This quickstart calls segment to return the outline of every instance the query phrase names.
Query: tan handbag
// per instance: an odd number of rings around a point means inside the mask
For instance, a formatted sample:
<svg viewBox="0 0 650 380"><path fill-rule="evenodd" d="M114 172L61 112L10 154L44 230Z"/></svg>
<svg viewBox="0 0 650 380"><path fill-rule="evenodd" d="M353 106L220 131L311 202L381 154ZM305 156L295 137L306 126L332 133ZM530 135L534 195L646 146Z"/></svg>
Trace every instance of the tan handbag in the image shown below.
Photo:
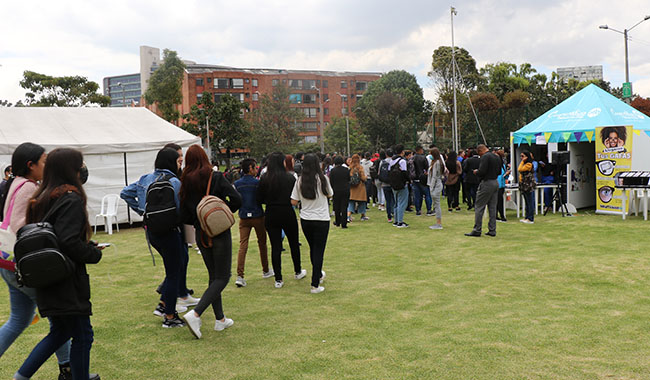
<svg viewBox="0 0 650 380"><path fill-rule="evenodd" d="M202 234L206 235L210 238L212 238L224 232L234 225L235 221L234 215L227 204L223 200L216 196L210 194L211 183L213 174L211 174L206 193L198 205L196 211L200 223ZM212 243L210 239L205 246L211 247Z"/></svg>

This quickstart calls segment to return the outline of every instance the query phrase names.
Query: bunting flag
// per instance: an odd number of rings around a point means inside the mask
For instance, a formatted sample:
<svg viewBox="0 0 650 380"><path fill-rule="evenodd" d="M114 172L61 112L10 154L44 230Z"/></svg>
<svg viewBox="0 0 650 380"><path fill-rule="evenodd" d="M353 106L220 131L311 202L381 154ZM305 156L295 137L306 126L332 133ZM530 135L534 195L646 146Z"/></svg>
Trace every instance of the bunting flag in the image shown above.
<svg viewBox="0 0 650 380"><path fill-rule="evenodd" d="M510 135L510 144L513 144L514 140L514 136L512 135Z"/></svg>
<svg viewBox="0 0 650 380"><path fill-rule="evenodd" d="M586 131L585 134L589 142L592 142L594 134L594 131Z"/></svg>
<svg viewBox="0 0 650 380"><path fill-rule="evenodd" d="M645 131L649 138L650 136L650 130L647 130Z"/></svg>
<svg viewBox="0 0 650 380"><path fill-rule="evenodd" d="M633 129L634 134L636 134L638 136L642 135L641 134L641 130Z"/></svg>
<svg viewBox="0 0 650 380"><path fill-rule="evenodd" d="M526 141L527 141L528 145L532 145L532 140L533 136L531 135L529 135L525 137Z"/></svg>
<svg viewBox="0 0 650 380"><path fill-rule="evenodd" d="M550 137L551 139L552 133L550 132L545 132L544 135L545 139L547 143L550 142Z"/></svg>
<svg viewBox="0 0 650 380"><path fill-rule="evenodd" d="M583 134L583 132L574 132L574 136L575 136L577 142L580 142L581 138Z"/></svg>
<svg viewBox="0 0 650 380"><path fill-rule="evenodd" d="M563 132L562 135L563 140L565 140L562 142L568 142L571 136L571 132Z"/></svg>

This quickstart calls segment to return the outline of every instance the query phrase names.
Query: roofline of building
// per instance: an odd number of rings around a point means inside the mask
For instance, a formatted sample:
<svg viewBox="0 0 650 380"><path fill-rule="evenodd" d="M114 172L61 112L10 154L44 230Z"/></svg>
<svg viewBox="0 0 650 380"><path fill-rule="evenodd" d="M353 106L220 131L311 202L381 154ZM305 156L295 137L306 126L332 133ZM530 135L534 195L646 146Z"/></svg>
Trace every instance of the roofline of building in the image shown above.
<svg viewBox="0 0 650 380"><path fill-rule="evenodd" d="M339 76L362 75L382 76L384 74L380 72L355 72L343 71L307 70L281 69L259 68L239 68L226 66L203 64L196 64L192 65L187 65L185 70L189 73L203 73L211 71L241 71L248 72L252 74L269 75L303 74L307 74L329 76Z"/></svg>
<svg viewBox="0 0 650 380"><path fill-rule="evenodd" d="M137 75L141 75L141 73L139 72L131 74L126 74L110 76L105 77L102 79L108 79L112 78L121 77Z"/></svg>

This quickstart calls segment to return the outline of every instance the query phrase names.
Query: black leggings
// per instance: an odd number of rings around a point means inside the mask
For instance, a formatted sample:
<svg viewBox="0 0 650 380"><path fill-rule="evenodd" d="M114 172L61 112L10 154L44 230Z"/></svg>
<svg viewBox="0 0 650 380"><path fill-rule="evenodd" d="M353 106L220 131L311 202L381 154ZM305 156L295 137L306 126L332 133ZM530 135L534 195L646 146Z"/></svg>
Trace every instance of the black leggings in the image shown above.
<svg viewBox="0 0 650 380"><path fill-rule="evenodd" d="M346 228L347 222L347 208L349 200L350 192L348 191L335 191L333 197L333 208L335 216L335 225L339 225Z"/></svg>
<svg viewBox="0 0 650 380"><path fill-rule="evenodd" d="M282 231L284 231L290 246L291 255L294 267L294 273L299 274L302 270L301 265L300 250L298 238L298 225L295 213L291 206L267 206L265 217L265 225L271 245L272 251L272 264L275 274L275 281L282 281L281 255L282 247Z"/></svg>
<svg viewBox="0 0 650 380"><path fill-rule="evenodd" d="M311 287L318 287L319 285L322 274L323 259L329 230L329 221L317 221L301 219L301 224L303 232L310 248L310 257L313 268L311 283Z"/></svg>
<svg viewBox="0 0 650 380"><path fill-rule="evenodd" d="M205 247L201 238L201 231L197 227L196 232L196 240L209 275L209 285L203 294L200 301L194 310L198 315L202 314L211 303L216 319L220 320L224 318L221 294L229 282L231 275L232 253L232 242L230 229L213 238L212 239L212 247Z"/></svg>
<svg viewBox="0 0 650 380"><path fill-rule="evenodd" d="M506 219L505 215L504 198L504 196L503 198L505 188L499 188L498 192L497 209L497 214L498 218L500 218L504 220Z"/></svg>
<svg viewBox="0 0 650 380"><path fill-rule="evenodd" d="M459 182L456 183L452 185L446 185L446 190L448 207L449 209L458 207L459 205L458 192L459 194Z"/></svg>

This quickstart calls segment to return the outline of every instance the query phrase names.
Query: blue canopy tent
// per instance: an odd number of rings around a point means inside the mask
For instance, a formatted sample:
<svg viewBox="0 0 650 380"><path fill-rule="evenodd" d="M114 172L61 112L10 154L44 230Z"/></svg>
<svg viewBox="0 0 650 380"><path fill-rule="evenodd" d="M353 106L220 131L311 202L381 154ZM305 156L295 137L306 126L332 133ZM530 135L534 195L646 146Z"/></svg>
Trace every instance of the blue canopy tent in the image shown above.
<svg viewBox="0 0 650 380"><path fill-rule="evenodd" d="M650 137L650 118L594 84L590 84L586 87L542 115L530 123L515 132L512 136L512 142L517 145L522 144L533 144L539 136L543 136L546 142L556 143L577 142L593 142L595 127L602 126L632 125L635 130L644 130Z"/></svg>

